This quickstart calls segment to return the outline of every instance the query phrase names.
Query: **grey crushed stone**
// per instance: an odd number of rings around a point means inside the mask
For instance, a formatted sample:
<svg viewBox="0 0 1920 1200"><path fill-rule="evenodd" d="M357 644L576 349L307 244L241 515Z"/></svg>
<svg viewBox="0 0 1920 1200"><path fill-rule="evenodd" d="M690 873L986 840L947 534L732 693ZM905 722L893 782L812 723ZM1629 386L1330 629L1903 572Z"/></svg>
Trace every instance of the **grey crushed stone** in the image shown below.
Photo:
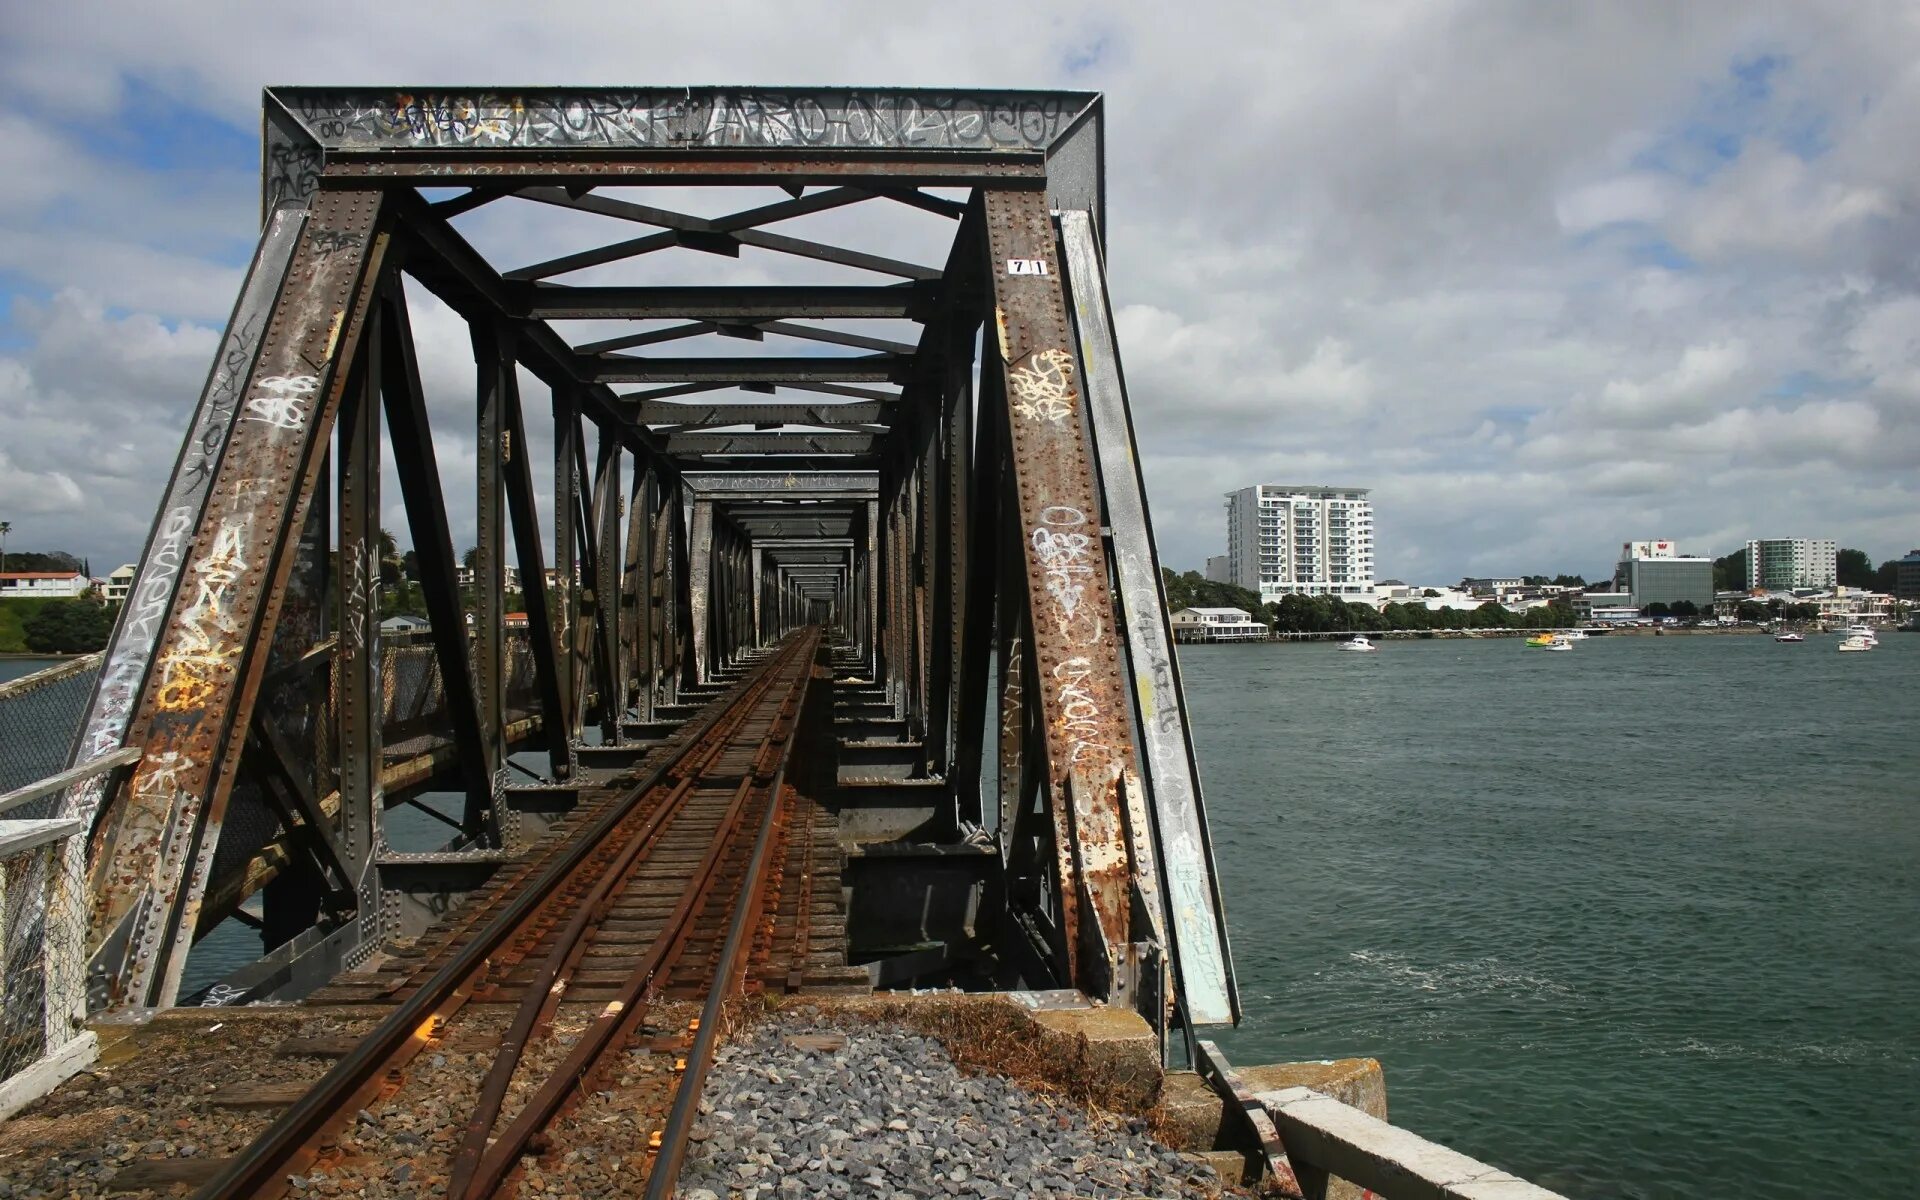
<svg viewBox="0 0 1920 1200"><path fill-rule="evenodd" d="M1143 1123L1089 1115L1081 1106L1031 1092L996 1076L963 1074L937 1040L801 1008L768 1021L719 1051L705 1089L678 1193L688 1200L789 1200L815 1196L1003 1200L1054 1200L1061 1197L1214 1197L1222 1191L1211 1168L1150 1141ZM843 1049L802 1049L787 1041L794 1034L843 1034Z"/></svg>

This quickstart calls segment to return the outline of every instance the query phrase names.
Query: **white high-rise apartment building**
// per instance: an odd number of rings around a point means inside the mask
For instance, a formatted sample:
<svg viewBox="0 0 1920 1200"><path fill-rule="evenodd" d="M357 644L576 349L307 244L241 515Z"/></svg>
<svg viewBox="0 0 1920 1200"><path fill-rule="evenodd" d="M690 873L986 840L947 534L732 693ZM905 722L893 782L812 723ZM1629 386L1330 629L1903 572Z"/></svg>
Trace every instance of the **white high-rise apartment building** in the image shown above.
<svg viewBox="0 0 1920 1200"><path fill-rule="evenodd" d="M1759 539L1746 542L1747 587L1754 589L1832 588L1837 580L1836 543L1833 539Z"/></svg>
<svg viewBox="0 0 1920 1200"><path fill-rule="evenodd" d="M1371 600L1374 593L1373 520L1367 489L1279 484L1252 486L1228 494L1228 582L1260 593L1265 601L1289 594L1326 595L1361 601Z"/></svg>

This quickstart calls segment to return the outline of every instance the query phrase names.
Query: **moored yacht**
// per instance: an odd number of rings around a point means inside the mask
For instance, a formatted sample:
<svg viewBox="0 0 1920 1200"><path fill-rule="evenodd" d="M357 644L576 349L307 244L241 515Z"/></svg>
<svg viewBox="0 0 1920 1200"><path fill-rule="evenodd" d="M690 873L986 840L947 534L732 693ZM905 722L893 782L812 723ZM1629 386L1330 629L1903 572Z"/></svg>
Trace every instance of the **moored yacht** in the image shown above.
<svg viewBox="0 0 1920 1200"><path fill-rule="evenodd" d="M1361 634L1356 634L1346 642L1338 644L1337 649L1345 651L1368 652L1377 652L1378 647Z"/></svg>
<svg viewBox="0 0 1920 1200"><path fill-rule="evenodd" d="M1856 636L1849 636L1836 647L1842 652L1865 652L1873 649L1877 642L1870 637Z"/></svg>
<svg viewBox="0 0 1920 1200"><path fill-rule="evenodd" d="M1774 635L1775 642L1788 643L1800 643L1805 641L1804 636L1796 632L1784 631Z"/></svg>

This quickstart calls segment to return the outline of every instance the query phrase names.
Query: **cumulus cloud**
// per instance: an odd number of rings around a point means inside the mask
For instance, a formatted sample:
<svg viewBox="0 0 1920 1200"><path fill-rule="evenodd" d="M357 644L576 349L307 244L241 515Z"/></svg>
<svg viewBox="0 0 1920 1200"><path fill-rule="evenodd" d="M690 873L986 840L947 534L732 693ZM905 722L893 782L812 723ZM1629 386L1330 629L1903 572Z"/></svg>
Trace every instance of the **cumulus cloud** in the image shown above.
<svg viewBox="0 0 1920 1200"><path fill-rule="evenodd" d="M1193 567L1223 542L1221 491L1256 481L1320 481L1374 487L1382 574L1446 579L1471 570L1593 570L1625 537L1674 536L1719 553L1750 535L1834 536L1883 558L1920 537L1916 490L1920 195L1907 146L1920 108L1920 16L1904 4L1440 5L1408 2L1341 6L1230 5L1169 22L1164 5L1065 3L1023 17L1022 34L869 2L810 12L594 6L532 21L523 6L470 5L456 22L428 10L348 3L329 8L114 5L84 28L52 9L15 13L0 63L15 108L0 120L0 284L23 296L0 335L0 504L24 513L22 494L47 498L30 540L116 560L136 550L241 274L258 197L248 150L262 83L861 81L932 85L1082 87L1106 92L1111 286L1163 556ZM415 321L449 503L458 529L471 528L472 499L455 479L473 457L471 348L453 315L416 296ZM510 201L468 214L461 227L505 267L535 262L628 228ZM864 238L873 252L937 263L952 226L925 214L889 223L852 210L795 223L796 236ZM575 281L697 279L718 260L680 254L584 273ZM725 261L731 280L822 278L780 255ZM535 465L546 472L544 390L527 383ZM60 474L85 498L81 509L60 509ZM388 524L399 525L398 489L387 483Z"/></svg>

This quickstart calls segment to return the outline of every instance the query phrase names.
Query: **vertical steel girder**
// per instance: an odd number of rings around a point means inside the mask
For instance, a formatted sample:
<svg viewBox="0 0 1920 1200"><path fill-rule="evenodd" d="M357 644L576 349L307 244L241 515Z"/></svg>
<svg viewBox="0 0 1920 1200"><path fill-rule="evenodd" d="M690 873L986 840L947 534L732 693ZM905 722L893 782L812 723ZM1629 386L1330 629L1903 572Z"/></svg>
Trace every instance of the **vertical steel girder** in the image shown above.
<svg viewBox="0 0 1920 1200"><path fill-rule="evenodd" d="M996 305L996 344L1007 406L1016 506L1031 615L1031 639L1052 804L1068 809L1079 896L1062 897L1067 907L1079 902L1073 948L1081 987L1130 1005L1135 987L1133 889L1153 865L1133 853L1142 831L1129 831L1123 789L1137 780L1123 675L1111 626L1114 609L1101 533L1097 485L1086 449L1087 428L1050 215L1043 195L988 190L984 196L992 287Z"/></svg>
<svg viewBox="0 0 1920 1200"><path fill-rule="evenodd" d="M503 355L498 325L478 322L469 327L476 368L476 540L472 573L472 656L481 728L490 772L504 770L506 751L505 718L505 542L503 478L506 447L503 392L513 363Z"/></svg>
<svg viewBox="0 0 1920 1200"><path fill-rule="evenodd" d="M616 743L623 712L619 690L620 669L619 620L619 575L621 487L621 450L618 438L604 426L599 428L599 442L594 480L591 520L593 527L593 585L596 634L594 662L603 740L609 744Z"/></svg>
<svg viewBox="0 0 1920 1200"><path fill-rule="evenodd" d="M578 543L575 536L580 484L578 474L580 423L577 405L570 389L555 386L550 393L553 422L553 535L555 574L554 618L552 624L553 651L559 689L562 723L569 739L569 766L573 760L571 742L576 726L580 697L575 642L580 615Z"/></svg>
<svg viewBox="0 0 1920 1200"><path fill-rule="evenodd" d="M384 333L378 320L368 321L355 380L343 398L338 431L340 570L337 575L337 601L341 615L336 719L340 798L340 839L354 883L358 945L370 950L382 939L381 910L375 855L382 840L384 803L380 769L382 758L383 675L379 625L382 566L380 558L381 403L380 396Z"/></svg>
<svg viewBox="0 0 1920 1200"><path fill-rule="evenodd" d="M547 750L551 778L562 781L573 775L572 731L557 647L564 644L564 616L558 616L545 588L546 573L538 512L510 329L502 327L497 339L504 352L498 358L501 438L500 449L509 514L529 628L529 640L542 719L541 736Z"/></svg>
<svg viewBox="0 0 1920 1200"><path fill-rule="evenodd" d="M690 592L691 650L694 667L693 681L697 683L706 683L711 674L709 613L713 565L713 508L710 500L695 499L693 503L690 539Z"/></svg>
<svg viewBox="0 0 1920 1200"><path fill-rule="evenodd" d="M467 839L499 838L494 791L501 765L489 756L492 742L485 730L470 660L470 645L457 584L458 572L403 288L396 276L384 290L382 309L382 388L396 469L403 493L449 717L466 798L461 827Z"/></svg>
<svg viewBox="0 0 1920 1200"><path fill-rule="evenodd" d="M121 790L95 853L93 944L116 943L99 962L114 1004L171 1004L176 997L267 656L263 650L274 626L346 379L340 361L353 353L385 249L384 196L377 192L344 191L321 194L313 205L244 387L192 541L185 546L178 577L187 582L170 603L126 741L143 749L143 758Z"/></svg>
<svg viewBox="0 0 1920 1200"><path fill-rule="evenodd" d="M1060 214L1059 222L1075 316L1114 555L1135 704L1144 741L1143 760L1162 849L1171 955L1188 1021L1197 1025L1236 1023L1239 1010L1222 903L1206 826L1199 779L1167 615L1159 566L1106 290L1098 236L1091 213L1072 209Z"/></svg>

